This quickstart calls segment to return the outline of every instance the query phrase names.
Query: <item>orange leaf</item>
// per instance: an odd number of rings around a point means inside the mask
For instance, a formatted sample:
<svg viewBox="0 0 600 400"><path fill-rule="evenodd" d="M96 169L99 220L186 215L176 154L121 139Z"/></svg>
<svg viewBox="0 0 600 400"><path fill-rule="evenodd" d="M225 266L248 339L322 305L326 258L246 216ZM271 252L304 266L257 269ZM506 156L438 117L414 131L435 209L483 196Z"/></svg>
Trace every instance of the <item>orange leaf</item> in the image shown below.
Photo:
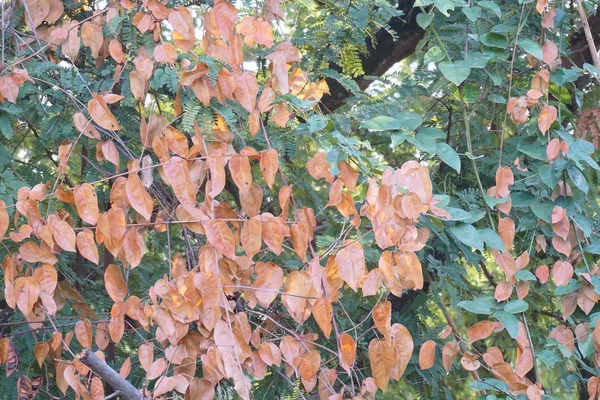
<svg viewBox="0 0 600 400"><path fill-rule="evenodd" d="M104 41L104 37L102 31L102 26L92 21L88 21L82 24L81 31L81 39L84 45L90 48L91 54L94 59L98 58L100 50Z"/></svg>
<svg viewBox="0 0 600 400"><path fill-rule="evenodd" d="M392 369L395 362L394 352L393 349L385 339L374 339L369 343L368 354L373 376L376 386L385 392L390 378Z"/></svg>
<svg viewBox="0 0 600 400"><path fill-rule="evenodd" d="M262 235L262 225L258 217L252 217L244 222L241 232L240 237L241 244L245 251L247 256L251 258L260 251L262 243L261 239Z"/></svg>
<svg viewBox="0 0 600 400"><path fill-rule="evenodd" d="M306 264L307 260L306 256L309 242L308 235L304 226L297 224L292 224L290 227L290 236L294 250L298 255L302 261Z"/></svg>
<svg viewBox="0 0 600 400"><path fill-rule="evenodd" d="M6 205L4 201L0 200L0 242L4 237L8 229L10 222L10 217L6 209Z"/></svg>
<svg viewBox="0 0 600 400"><path fill-rule="evenodd" d="M258 86L257 81L255 76L249 72L244 72L244 73L235 75L235 87L234 94L239 103L250 113L252 113L256 105L256 98L258 91Z"/></svg>
<svg viewBox="0 0 600 400"><path fill-rule="evenodd" d="M206 231L207 238L211 245L224 255L231 259L235 259L235 242L233 234L225 221L221 220L213 220L203 223L203 226Z"/></svg>
<svg viewBox="0 0 600 400"><path fill-rule="evenodd" d="M84 319L77 322L75 326L75 335L80 344L86 349L90 349L92 345L92 325L88 319Z"/></svg>
<svg viewBox="0 0 600 400"><path fill-rule="evenodd" d="M342 333L338 338L338 346L339 352L340 366L345 369L348 373L352 370L356 355L356 343L350 335L346 333Z"/></svg>
<svg viewBox="0 0 600 400"><path fill-rule="evenodd" d="M474 342L478 340L484 339L490 336L494 332L495 324L494 322L486 320L477 323L471 327L467 329L466 333L468 338L470 342Z"/></svg>
<svg viewBox="0 0 600 400"><path fill-rule="evenodd" d="M116 131L116 130L120 130L120 126L114 115L112 113L108 108L107 104L103 97L95 93L92 93L92 99L88 103L88 110L93 120L104 129Z"/></svg>
<svg viewBox="0 0 600 400"><path fill-rule="evenodd" d="M567 285L572 277L574 272L573 267L570 263L559 260L554 265L552 269L552 276L554 281L557 286L563 286Z"/></svg>
<svg viewBox="0 0 600 400"><path fill-rule="evenodd" d="M138 349L138 359L143 369L147 372L149 371L154 361L154 348L153 343L149 342L141 345Z"/></svg>
<svg viewBox="0 0 600 400"><path fill-rule="evenodd" d="M20 246L19 251L19 256L24 260L31 263L41 262L53 265L59 261L54 254L45 248L39 246L32 242L26 242Z"/></svg>
<svg viewBox="0 0 600 400"><path fill-rule="evenodd" d="M123 301L128 292L127 284L125 282L120 268L114 264L110 264L106 269L104 275L104 282L106 290L110 297L115 303Z"/></svg>
<svg viewBox="0 0 600 400"><path fill-rule="evenodd" d="M536 268L535 273L536 276L540 281L543 284L547 282L549 277L549 267L546 265L541 265Z"/></svg>
<svg viewBox="0 0 600 400"><path fill-rule="evenodd" d="M373 320L378 330L386 337L390 331L391 327L391 302L386 300L386 301L377 305L373 308L372 315Z"/></svg>
<svg viewBox="0 0 600 400"><path fill-rule="evenodd" d="M63 250L71 252L75 252L76 237L75 233L69 224L65 221L57 221L50 225L52 230L53 236L55 241Z"/></svg>
<svg viewBox="0 0 600 400"><path fill-rule="evenodd" d="M136 227L131 227L125 235L123 245L123 250L127 261L132 269L139 265L143 256L146 251L146 249L143 236L141 235Z"/></svg>
<svg viewBox="0 0 600 400"><path fill-rule="evenodd" d="M395 362L392 373L392 377L397 380L401 378L405 371L412 356L414 345L411 334L406 327L398 323L393 323L391 330L391 335L394 346Z"/></svg>
<svg viewBox="0 0 600 400"><path fill-rule="evenodd" d="M100 133L96 129L93 125L91 121L87 118L85 116L82 112L76 112L73 116L73 123L77 130L82 133L87 137L99 140L101 139Z"/></svg>
<svg viewBox="0 0 600 400"><path fill-rule="evenodd" d="M279 348L273 343L269 342L262 342L258 347L259 355L263 362L269 366L275 365L279 366L281 363L281 352Z"/></svg>
<svg viewBox="0 0 600 400"><path fill-rule="evenodd" d="M240 190L249 188L249 187L252 182L252 178L251 169L248 157L244 155L233 155L229 161L229 167L233 181Z"/></svg>
<svg viewBox="0 0 600 400"><path fill-rule="evenodd" d="M305 380L309 380L316 376L317 371L319 370L321 359L319 352L316 350L312 350L298 356L294 359L293 363L297 370L301 378Z"/></svg>
<svg viewBox="0 0 600 400"><path fill-rule="evenodd" d="M125 187L127 198L133 209L148 221L152 220L151 219L153 207L153 202L152 198L145 189L141 180L136 172L130 171L127 180Z"/></svg>
<svg viewBox="0 0 600 400"><path fill-rule="evenodd" d="M269 149L261 152L260 163L260 168L263 174L263 177L269 188L272 189L275 181L275 177L277 172L279 168L279 161L278 152L274 149Z"/></svg>
<svg viewBox="0 0 600 400"><path fill-rule="evenodd" d="M118 39L112 39L109 44L109 52L114 61L120 64L123 64L126 60L126 56L124 52L123 51L122 46Z"/></svg>
<svg viewBox="0 0 600 400"><path fill-rule="evenodd" d="M17 306L26 317L32 312L34 306L38 299L40 291L40 286L36 279L32 277L20 277L15 280L14 290Z"/></svg>
<svg viewBox="0 0 600 400"><path fill-rule="evenodd" d="M432 340L427 340L422 346L420 350L419 357L419 365L422 370L430 369L434 365L435 361L435 355L436 343Z"/></svg>
<svg viewBox="0 0 600 400"><path fill-rule="evenodd" d="M508 282L504 281L499 283L496 287L495 292L495 299L499 302L504 301L510 298L513 289L513 285Z"/></svg>
<svg viewBox="0 0 600 400"><path fill-rule="evenodd" d="M41 291L51 295L53 294L57 286L58 280L58 273L56 269L53 265L48 264L44 264L40 267L35 269L32 276L36 279L39 284Z"/></svg>
<svg viewBox="0 0 600 400"><path fill-rule="evenodd" d="M336 263L338 266L340 275L345 282L356 292L358 289L360 283L364 276L366 265L365 266L364 252L362 247L358 241L353 241L349 240L344 243L344 247L339 251L335 257Z"/></svg>
<svg viewBox="0 0 600 400"><path fill-rule="evenodd" d="M254 289L254 295L257 299L262 307L268 308L275 299L283 283L283 270L272 262L263 263L262 261L256 264L256 271L257 277L252 286Z"/></svg>
<svg viewBox="0 0 600 400"><path fill-rule="evenodd" d="M556 121L558 113L556 107L547 105L545 105L541 110L538 116L538 126L541 132L545 135L550 128L552 124Z"/></svg>
<svg viewBox="0 0 600 400"><path fill-rule="evenodd" d="M96 225L99 214L98 202L96 193L93 187L87 183L82 184L74 187L73 191L76 208L81 219L91 225Z"/></svg>
<svg viewBox="0 0 600 400"><path fill-rule="evenodd" d="M116 173L119 173L120 169L120 156L118 151L112 139L102 143L101 147L103 156L111 163L115 166Z"/></svg>
<svg viewBox="0 0 600 400"><path fill-rule="evenodd" d="M509 185L514 185L514 176L512 170L508 165L503 167L499 167L496 172L496 192L502 199L510 194Z"/></svg>
<svg viewBox="0 0 600 400"><path fill-rule="evenodd" d="M327 298L323 297L315 302L313 306L313 316L318 325L326 338L329 338L332 329L332 325L333 309L331 304Z"/></svg>
<svg viewBox="0 0 600 400"><path fill-rule="evenodd" d="M444 368L448 374L451 367L454 359L459 350L459 346L457 342L447 342L444 346L442 352L442 359Z"/></svg>
<svg viewBox="0 0 600 400"><path fill-rule="evenodd" d="M278 256L282 251L283 235L281 226L275 217L269 216L264 216L262 224L262 238L265 243L270 250Z"/></svg>
<svg viewBox="0 0 600 400"><path fill-rule="evenodd" d="M48 343L44 342L37 342L34 348L34 355L40 367L42 366L48 354L50 349Z"/></svg>

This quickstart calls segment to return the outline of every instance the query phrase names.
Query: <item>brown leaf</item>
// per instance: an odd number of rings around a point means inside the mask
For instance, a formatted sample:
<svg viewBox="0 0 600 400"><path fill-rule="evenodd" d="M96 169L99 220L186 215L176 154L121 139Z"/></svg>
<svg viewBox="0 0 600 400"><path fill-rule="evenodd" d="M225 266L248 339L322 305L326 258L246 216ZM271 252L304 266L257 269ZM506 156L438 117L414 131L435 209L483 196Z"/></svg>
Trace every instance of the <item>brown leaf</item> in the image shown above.
<svg viewBox="0 0 600 400"><path fill-rule="evenodd" d="M153 343L149 342L141 345L138 349L138 359L142 367L146 372L150 371L152 365L154 361L154 348Z"/></svg>
<svg viewBox="0 0 600 400"><path fill-rule="evenodd" d="M496 287L495 292L495 299L499 302L504 301L510 298L513 289L513 285L508 282L504 281L499 283Z"/></svg>
<svg viewBox="0 0 600 400"><path fill-rule="evenodd" d="M131 269L132 269L139 265L143 256L146 251L146 249L143 236L139 232L139 230L135 227L131 227L125 235L123 245L123 249L125 256L125 258Z"/></svg>
<svg viewBox="0 0 600 400"><path fill-rule="evenodd" d="M536 276L540 281L543 284L547 282L549 277L549 267L546 265L541 265L536 268L535 273Z"/></svg>
<svg viewBox="0 0 600 400"><path fill-rule="evenodd" d="M320 367L321 358L319 352L316 350L312 350L298 356L294 359L293 363L299 374L301 378L305 380L309 380L315 377Z"/></svg>
<svg viewBox="0 0 600 400"><path fill-rule="evenodd" d="M260 358L269 366L275 365L279 366L281 363L281 352L279 348L273 343L269 342L263 342L258 346L258 350Z"/></svg>
<svg viewBox="0 0 600 400"><path fill-rule="evenodd" d="M280 224L275 217L268 216L264 216L262 224L262 239L267 246L271 251L277 255L279 255L282 251L283 236L282 229Z"/></svg>

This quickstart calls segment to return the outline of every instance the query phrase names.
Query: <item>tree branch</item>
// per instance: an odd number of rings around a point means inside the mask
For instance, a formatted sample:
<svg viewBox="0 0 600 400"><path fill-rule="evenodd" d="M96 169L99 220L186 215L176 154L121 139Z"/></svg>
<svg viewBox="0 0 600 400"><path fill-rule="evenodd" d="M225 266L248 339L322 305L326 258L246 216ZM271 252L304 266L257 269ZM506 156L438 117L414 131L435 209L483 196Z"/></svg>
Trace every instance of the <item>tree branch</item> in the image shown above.
<svg viewBox="0 0 600 400"><path fill-rule="evenodd" d="M129 382L102 360L95 355L91 350L86 349L80 357L81 362L88 367L115 390L121 392L121 398L124 400L139 400L148 399L142 393Z"/></svg>

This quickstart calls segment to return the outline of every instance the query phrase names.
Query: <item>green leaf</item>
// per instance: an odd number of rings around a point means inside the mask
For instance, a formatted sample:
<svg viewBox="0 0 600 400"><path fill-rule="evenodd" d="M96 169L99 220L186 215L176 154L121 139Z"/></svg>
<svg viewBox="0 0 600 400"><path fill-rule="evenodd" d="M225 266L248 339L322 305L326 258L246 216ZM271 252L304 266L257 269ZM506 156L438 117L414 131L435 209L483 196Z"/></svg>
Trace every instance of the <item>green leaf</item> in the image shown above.
<svg viewBox="0 0 600 400"><path fill-rule="evenodd" d="M555 368L553 367L563 359L560 357L554 352L552 350L544 349L536 354L537 358L544 364L548 367L552 369Z"/></svg>
<svg viewBox="0 0 600 400"><path fill-rule="evenodd" d="M536 217L548 223L551 223L551 216L554 205L553 203L541 203L537 202L531 202L530 207Z"/></svg>
<svg viewBox="0 0 600 400"><path fill-rule="evenodd" d="M488 297L484 297L474 300L462 301L457 304L458 307L462 308L467 311L475 314L479 314L488 315L492 314L492 310L498 308L498 305L494 298Z"/></svg>
<svg viewBox="0 0 600 400"><path fill-rule="evenodd" d="M460 223L456 225L449 228L449 231L461 242L470 247L483 251L484 244L483 242L483 238L479 231L469 224Z"/></svg>
<svg viewBox="0 0 600 400"><path fill-rule="evenodd" d="M576 167L573 164L567 171L570 178L578 189L582 191L587 194L589 190L589 187L586 179L582 172Z"/></svg>
<svg viewBox="0 0 600 400"><path fill-rule="evenodd" d="M592 254L600 255L600 242L594 242L584 247L584 251L589 253Z"/></svg>
<svg viewBox="0 0 600 400"><path fill-rule="evenodd" d="M517 146L517 150L535 159L539 160L546 161L546 148L543 144L538 141L536 137L529 136L531 137L523 137L519 142Z"/></svg>
<svg viewBox="0 0 600 400"><path fill-rule="evenodd" d="M504 311L497 311L492 315L502 323L509 334L514 340L518 334L518 321L516 317L512 314L508 312Z"/></svg>
<svg viewBox="0 0 600 400"><path fill-rule="evenodd" d="M471 384L471 388L477 391L498 391L504 393L508 393L509 389L506 383L500 380L492 378L485 378L478 381L473 381Z"/></svg>
<svg viewBox="0 0 600 400"><path fill-rule="evenodd" d="M532 40L525 38L520 38L518 41L518 45L523 48L526 52L539 60L543 59L542 49L540 45L536 42Z"/></svg>
<svg viewBox="0 0 600 400"><path fill-rule="evenodd" d="M387 116L378 116L370 120L364 122L360 125L371 131L377 131L398 130L403 129L409 131L413 131L421 125L423 121L422 117L418 114L414 113L402 112L395 118Z"/></svg>
<svg viewBox="0 0 600 400"><path fill-rule="evenodd" d="M514 277L519 281L536 281L537 279L533 273L531 271L527 270L521 270L516 273Z"/></svg>
<svg viewBox="0 0 600 400"><path fill-rule="evenodd" d="M508 41L507 37L501 34L489 32L484 34L480 38L480 42L489 47L493 47L503 49L508 46Z"/></svg>
<svg viewBox="0 0 600 400"><path fill-rule="evenodd" d="M567 285L555 287L557 288L554 291L554 295L557 296L565 295L573 292L577 290L581 287L581 283L578 283L575 279L571 279Z"/></svg>
<svg viewBox="0 0 600 400"><path fill-rule="evenodd" d="M433 2L436 7L441 12L446 16L450 16L449 11L453 11L455 8L454 2L451 0L433 0Z"/></svg>
<svg viewBox="0 0 600 400"><path fill-rule="evenodd" d="M460 159L458 155L454 149L444 142L438 142L436 146L436 152L440 159L459 173L460 173L461 169L461 163Z"/></svg>
<svg viewBox="0 0 600 400"><path fill-rule="evenodd" d="M471 69L471 64L464 60L460 60L455 62L447 61L439 62L438 67L445 77L457 86L466 80L470 73Z"/></svg>
<svg viewBox="0 0 600 400"><path fill-rule="evenodd" d="M556 173L552 165L544 164L538 170L538 174L543 183L551 189L553 189L558 184L559 178Z"/></svg>
<svg viewBox="0 0 600 400"><path fill-rule="evenodd" d="M502 17L502 12L500 8L497 4L492 1L480 1L479 0L478 5L482 7L490 10L494 12L498 17Z"/></svg>
<svg viewBox="0 0 600 400"><path fill-rule="evenodd" d="M478 231L487 245L492 248L504 252L505 250L504 243L498 234L493 230L489 228L479 229Z"/></svg>
<svg viewBox="0 0 600 400"><path fill-rule="evenodd" d="M423 13L419 13L416 18L416 21L419 26L424 30L428 27L433 20L434 18L434 14Z"/></svg>
<svg viewBox="0 0 600 400"><path fill-rule="evenodd" d="M472 6L470 7L464 7L463 6L462 11L471 22L475 22L481 15L481 7L476 6Z"/></svg>
<svg viewBox="0 0 600 400"><path fill-rule="evenodd" d="M523 300L514 300L505 304L504 309L505 312L514 314L517 313L521 313L527 311L529 307L528 303Z"/></svg>
<svg viewBox="0 0 600 400"><path fill-rule="evenodd" d="M13 131L11 121L8 114L4 112L0 112L0 131L5 138L10 139L13 137Z"/></svg>
<svg viewBox="0 0 600 400"><path fill-rule="evenodd" d="M362 123L361 126L371 131L378 131L397 130L401 129L400 122L396 119L391 117L385 116L378 116Z"/></svg>
<svg viewBox="0 0 600 400"><path fill-rule="evenodd" d="M431 63L435 63L444 59L445 55L443 51L440 47L436 46L433 46L428 50L424 57L424 61L426 64Z"/></svg>

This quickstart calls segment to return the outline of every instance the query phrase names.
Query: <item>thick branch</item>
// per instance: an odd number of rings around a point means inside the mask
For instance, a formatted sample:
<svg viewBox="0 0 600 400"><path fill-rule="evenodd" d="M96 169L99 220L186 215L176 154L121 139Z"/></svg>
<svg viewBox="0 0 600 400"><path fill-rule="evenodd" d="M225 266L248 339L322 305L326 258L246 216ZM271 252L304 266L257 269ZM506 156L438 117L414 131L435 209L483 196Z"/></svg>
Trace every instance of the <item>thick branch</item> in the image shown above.
<svg viewBox="0 0 600 400"><path fill-rule="evenodd" d="M80 358L81 362L88 367L115 390L121 392L121 398L124 400L140 400L147 399L142 393L118 373L102 360L95 355L90 349L84 351Z"/></svg>
<svg viewBox="0 0 600 400"><path fill-rule="evenodd" d="M397 42L383 27L376 33L376 47L369 38L366 42L369 53L365 56L361 56L364 71L366 76L381 76L396 63L408 57L414 53L417 45L425 33L416 22L417 9L413 9L414 0L399 0L398 8L405 12L402 18L394 17L388 23L389 27L393 30L398 38ZM344 104L345 100L352 95L336 81L328 78L327 82L330 89L330 95L324 97L322 101L325 112L332 111ZM357 82L361 89L367 88L372 81L362 77L358 77Z"/></svg>

